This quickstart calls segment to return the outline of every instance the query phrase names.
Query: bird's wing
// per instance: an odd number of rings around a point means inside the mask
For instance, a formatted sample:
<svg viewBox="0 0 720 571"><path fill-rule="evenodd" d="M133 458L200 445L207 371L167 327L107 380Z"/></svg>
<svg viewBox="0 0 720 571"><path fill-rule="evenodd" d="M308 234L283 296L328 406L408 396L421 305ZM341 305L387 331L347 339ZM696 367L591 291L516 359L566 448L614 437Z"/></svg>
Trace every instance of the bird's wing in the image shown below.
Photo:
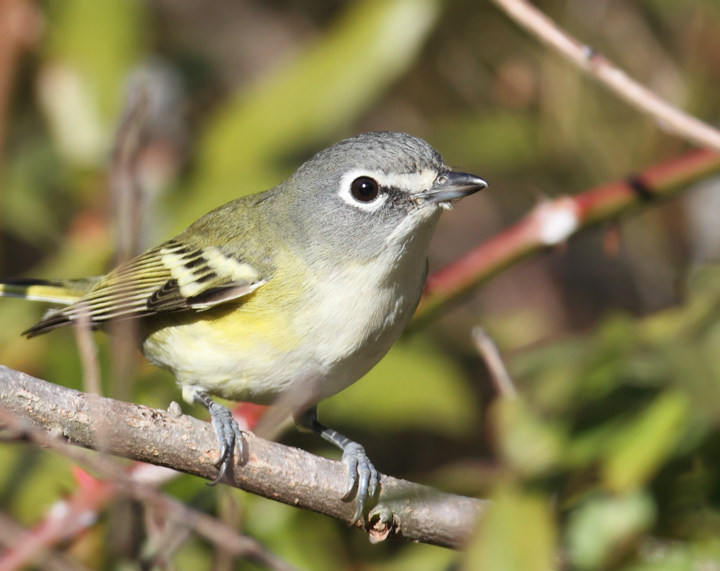
<svg viewBox="0 0 720 571"><path fill-rule="evenodd" d="M171 240L118 267L102 279L80 300L50 314L24 333L30 337L70 323L83 314L87 315L93 326L109 320L141 317L159 313L189 310L203 310L247 295L265 283L266 279L256 267L249 263L226 253L217 247L194 247L176 240Z"/></svg>

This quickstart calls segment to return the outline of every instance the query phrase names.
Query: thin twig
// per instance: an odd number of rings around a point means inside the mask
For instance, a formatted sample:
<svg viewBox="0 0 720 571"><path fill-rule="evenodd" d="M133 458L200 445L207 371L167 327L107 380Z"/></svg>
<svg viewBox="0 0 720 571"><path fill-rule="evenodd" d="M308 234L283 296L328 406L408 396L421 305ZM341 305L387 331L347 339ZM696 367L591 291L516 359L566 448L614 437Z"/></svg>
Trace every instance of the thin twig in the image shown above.
<svg viewBox="0 0 720 571"><path fill-rule="evenodd" d="M92 335L91 318L87 305L81 304L74 326L74 330L83 372L83 387L88 396L88 401L92 410L92 416L98 442L98 450L105 450L107 428L103 416L99 414L100 410L97 399L102 395L102 390L100 378L100 370L96 345Z"/></svg>
<svg viewBox="0 0 720 571"><path fill-rule="evenodd" d="M148 537L148 543L152 546L148 553L144 553L141 559L140 567L144 569L168 569L172 571L174 567L168 566L169 561L174 553L187 541L191 531L188 527L168 518L146 505L145 516L145 526Z"/></svg>
<svg viewBox="0 0 720 571"><path fill-rule="evenodd" d="M571 197L567 196L541 203L521 220L476 248L464 257L429 276L423 298L409 329L415 331L425 325L445 309L502 271L539 252L562 243L581 230L606 222L610 222L636 209L653 206L659 201L677 195L692 183L720 171L720 155L706 150L696 150L666 162L649 168L637 175L589 190Z"/></svg>
<svg viewBox="0 0 720 571"><path fill-rule="evenodd" d="M74 329L82 366L83 370L83 379L85 392L98 395L102 395L102 390L100 380L100 370L98 361L97 350L92 334L91 319L87 304L80 304L77 318L74 325Z"/></svg>
<svg viewBox="0 0 720 571"><path fill-rule="evenodd" d="M114 207L115 238L116 246L115 264L124 263L144 250L148 220L152 218L152 205L160 190L165 187L178 164L182 135L181 91L178 79L170 68L156 62L150 62L136 67L127 77L123 109L116 130L108 173L108 183ZM126 400L130 398L138 334L138 322L130 320L110 323L113 370L110 381L111 395Z"/></svg>
<svg viewBox="0 0 720 571"><path fill-rule="evenodd" d="M355 506L340 499L345 494L346 470L342 463L318 457L303 451L258 438L251 433L245 433L248 455L235 466L228 484L285 503L327 515L351 523ZM209 479L216 477L218 453L215 434L211 425L188 416L177 417L163 411L104 398L100 402L108 430L108 453L169 467ZM461 547L485 509L484 501L443 493L428 487L382 475L379 503L369 514L369 523L359 522L378 537L384 533L404 539L455 548ZM48 432L60 432L72 442L90 448L97 447L97 439L92 427L91 409L85 394L36 379L0 366L0 407Z"/></svg>
<svg viewBox="0 0 720 571"><path fill-rule="evenodd" d="M110 191L114 206L115 238L115 264L122 264L138 254L141 247L143 231L143 189L139 174L139 158L147 143L147 134L150 100L149 87L143 83L132 83L127 89L123 111L115 136L112 154L108 174ZM131 392L132 382L133 352L139 333L136 321L116 321L110 323L112 361L113 365L111 380L112 395L127 400Z"/></svg>
<svg viewBox="0 0 720 571"><path fill-rule="evenodd" d="M672 105L647 88L641 85L591 47L582 43L563 30L541 11L525 0L491 0L521 27L558 52L564 57L592 76L632 106L655 119L660 128L695 144L720 152L720 131Z"/></svg>
<svg viewBox="0 0 720 571"><path fill-rule="evenodd" d="M478 326L473 329L472 334L473 340L478 351L484 360L491 378L499 394L507 398L517 398L517 391L504 363L496 344L483 328Z"/></svg>
<svg viewBox="0 0 720 571"><path fill-rule="evenodd" d="M125 107L115 138L109 174L111 192L115 201L117 262L121 264L139 253L142 222L142 213L143 195L138 170L138 159L146 141L145 134L149 112L149 94L147 84L132 85L126 97Z"/></svg>

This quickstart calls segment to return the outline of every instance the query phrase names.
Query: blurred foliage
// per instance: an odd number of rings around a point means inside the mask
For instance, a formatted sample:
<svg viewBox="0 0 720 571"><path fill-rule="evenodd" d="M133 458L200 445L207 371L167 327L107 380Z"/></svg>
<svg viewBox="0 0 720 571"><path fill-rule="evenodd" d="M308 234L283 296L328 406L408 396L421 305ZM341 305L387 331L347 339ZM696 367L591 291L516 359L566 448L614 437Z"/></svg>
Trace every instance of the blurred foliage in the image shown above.
<svg viewBox="0 0 720 571"><path fill-rule="evenodd" d="M489 569L500 571L513 570L540 571L555 568L555 527L550 515L546 499L540 496L520 492L515 489L499 486L491 497L492 504L486 516L479 526L477 535L468 547L465 557L464 570Z"/></svg>
<svg viewBox="0 0 720 571"><path fill-rule="evenodd" d="M431 267L439 267L472 248L531 208L538 196L578 192L679 154L686 147L527 37L491 5L467 0L305 0L301 1L51 0L37 4L45 24L40 41L18 62L0 167L0 276L75 277L103 272L112 262L118 223L112 162L114 137L138 81L151 76L157 96L135 169L143 189L142 245L151 246L219 203L275 185L315 151L344 136L375 129L404 130L427 139L453 165L487 178L492 189L465 201L443 217L431 253ZM321 418L364 444L380 471L494 501L464 553L396 542L370 545L364 534L323 517L237 491L209 489L201 480L183 475L164 487L168 494L221 518L236 504L240 529L303 570L365 569L373 571L601 569L631 571L684 571L720 568L720 272L710 264L720 253L716 213L718 182L669 204L652 208L614 230L584 234L560 251L506 272L417 338L401 341L367 378L320 406ZM720 117L720 12L716 0L568 0L539 0L535 3L570 31L668 99L711 122ZM0 446L0 508L28 528L37 524L56 501L77 489L67 460L22 444ZM0 305L0 363L82 390L82 372L72 331L64 330L27 342L18 334L42 315L43 307L5 298ZM60 548L94 568L138 568L137 560L160 549L150 526L113 516L110 510L85 534ZM172 378L133 356L130 376L121 374L113 343L98 335L105 392L161 408L180 398ZM518 400L499 400L470 341L470 329L481 321L498 341L519 387ZM191 535L169 557L177 570L209 568L217 556L211 545ZM283 441L335 456L317 439L289 431ZM117 548L107 539L133 528L140 538L134 552ZM237 562L236 569L257 569L247 562Z"/></svg>

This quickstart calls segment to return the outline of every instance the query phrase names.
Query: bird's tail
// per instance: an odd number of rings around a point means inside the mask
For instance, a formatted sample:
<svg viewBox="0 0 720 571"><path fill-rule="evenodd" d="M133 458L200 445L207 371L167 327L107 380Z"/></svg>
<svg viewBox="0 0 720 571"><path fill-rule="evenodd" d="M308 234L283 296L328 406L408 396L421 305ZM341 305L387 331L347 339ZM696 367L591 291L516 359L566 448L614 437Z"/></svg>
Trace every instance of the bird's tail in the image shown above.
<svg viewBox="0 0 720 571"><path fill-rule="evenodd" d="M99 278L90 278L89 279L65 280L10 279L0 280L0 297L13 297L65 305L71 304L79 300L88 293Z"/></svg>

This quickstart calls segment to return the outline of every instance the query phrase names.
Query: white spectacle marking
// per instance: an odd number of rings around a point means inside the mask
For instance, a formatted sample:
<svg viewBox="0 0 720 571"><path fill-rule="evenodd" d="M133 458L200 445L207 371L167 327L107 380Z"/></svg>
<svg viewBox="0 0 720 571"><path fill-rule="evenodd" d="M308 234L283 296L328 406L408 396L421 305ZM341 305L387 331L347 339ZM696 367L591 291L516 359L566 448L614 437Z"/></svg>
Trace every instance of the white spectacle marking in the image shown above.
<svg viewBox="0 0 720 571"><path fill-rule="evenodd" d="M578 229L580 221L578 209L573 199L568 197L564 197L556 200L538 205L533 216L538 227L538 234L541 242L546 245L556 245L566 240Z"/></svg>
<svg viewBox="0 0 720 571"><path fill-rule="evenodd" d="M339 196L348 204L361 210L368 212L376 212L387 200L388 196L380 191L378 195L374 200L366 202L359 201L353 197L351 188L353 181L360 177L366 177L373 178L376 182L380 183L375 173L357 170L347 172L342 178L340 185Z"/></svg>
<svg viewBox="0 0 720 571"><path fill-rule="evenodd" d="M381 186L399 188L413 194L419 193L430 189L433 185L438 177L438 173L432 170L423 170L423 171L411 173L392 173L388 174L384 173L373 173L371 176L376 179Z"/></svg>
<svg viewBox="0 0 720 571"><path fill-rule="evenodd" d="M409 194L417 194L427 190L432 187L438 175L436 171L428 170L412 173L387 173L357 169L348 172L342 177L340 186L339 195L347 204L368 212L375 212L385 203L388 197L381 191L375 200L367 202L359 201L352 196L351 189L352 182L359 177L368 177L374 179L383 188L397 188Z"/></svg>

